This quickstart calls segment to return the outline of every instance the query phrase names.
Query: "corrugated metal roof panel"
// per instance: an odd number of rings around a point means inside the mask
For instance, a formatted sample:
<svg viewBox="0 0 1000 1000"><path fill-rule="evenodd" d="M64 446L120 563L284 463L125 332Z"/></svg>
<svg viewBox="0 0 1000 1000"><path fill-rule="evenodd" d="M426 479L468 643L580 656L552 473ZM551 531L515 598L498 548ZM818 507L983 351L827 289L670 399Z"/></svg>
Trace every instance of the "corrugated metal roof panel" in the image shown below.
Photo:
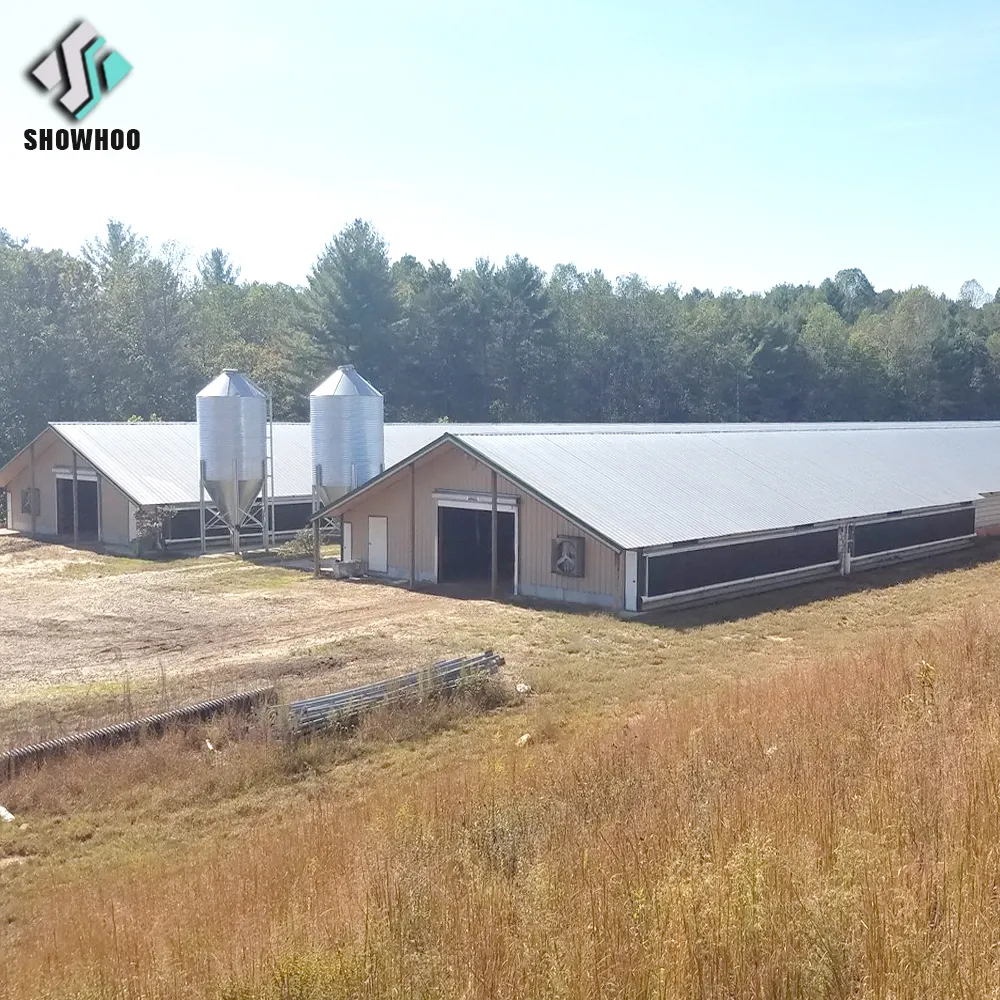
<svg viewBox="0 0 1000 1000"><path fill-rule="evenodd" d="M336 370L310 393L311 397L320 396L343 395L375 397L382 397L381 393L357 372L353 365L345 365L340 367Z"/></svg>
<svg viewBox="0 0 1000 1000"><path fill-rule="evenodd" d="M140 505L197 505L199 498L198 469L198 430L195 422L53 422L51 427ZM309 423L275 423L273 427L275 494L277 498L310 497L312 490ZM400 424L386 425L385 461L388 468L442 435L442 424Z"/></svg>
<svg viewBox="0 0 1000 1000"><path fill-rule="evenodd" d="M56 422L49 426L139 505L197 503L199 494L197 425L193 423L70 423Z"/></svg>
<svg viewBox="0 0 1000 1000"><path fill-rule="evenodd" d="M693 539L774 530L792 526L975 500L982 492L1000 491L1000 422L881 424L657 425L385 424L385 465L390 467L449 432L586 524L626 548L654 546ZM196 423L56 423L51 426L140 504L188 505L198 503ZM274 426L275 494L279 497L308 497L311 493L309 424L277 422Z"/></svg>
<svg viewBox="0 0 1000 1000"><path fill-rule="evenodd" d="M796 426L791 433L774 433L772 428L690 432L664 430L659 433L459 434L461 440L590 527L626 548L649 547L697 539L752 533L889 512L972 501L983 491L1000 487L1000 423L920 425L854 425L841 428Z"/></svg>

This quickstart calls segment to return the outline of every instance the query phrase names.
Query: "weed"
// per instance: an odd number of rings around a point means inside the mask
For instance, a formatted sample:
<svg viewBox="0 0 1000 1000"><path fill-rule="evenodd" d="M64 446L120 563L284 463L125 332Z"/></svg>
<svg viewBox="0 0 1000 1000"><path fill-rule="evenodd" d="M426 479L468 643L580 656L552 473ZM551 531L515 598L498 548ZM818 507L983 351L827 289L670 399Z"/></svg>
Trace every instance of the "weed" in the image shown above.
<svg viewBox="0 0 1000 1000"><path fill-rule="evenodd" d="M484 998L820 998L988 997L1000 981L1000 611L968 600L969 577L956 574L882 595L853 595L731 622L666 627L486 606L476 619L449 618L450 639L518 648L536 694L522 705L492 713L502 698L486 684L449 699L386 707L349 732L289 745L259 726L228 731L224 722L109 754L79 757L21 776L3 788L4 804L30 827L0 829L0 854L31 860L0 867L0 995L19 1000L44 993L87 1000L444 997ZM407 641L426 649L427 635L405 622L409 635L364 635L366 656L386 655Z"/></svg>

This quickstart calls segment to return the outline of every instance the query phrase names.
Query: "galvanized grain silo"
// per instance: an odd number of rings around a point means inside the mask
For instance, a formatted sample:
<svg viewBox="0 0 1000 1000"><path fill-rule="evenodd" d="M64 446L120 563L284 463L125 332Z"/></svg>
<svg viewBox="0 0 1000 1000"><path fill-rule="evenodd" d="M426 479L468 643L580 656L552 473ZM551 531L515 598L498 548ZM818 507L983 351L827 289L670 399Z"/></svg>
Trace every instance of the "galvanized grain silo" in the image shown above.
<svg viewBox="0 0 1000 1000"><path fill-rule="evenodd" d="M196 401L200 469L203 489L210 497L224 523L230 528L235 550L239 548L239 528L246 520L251 506L264 486L266 471L268 402L266 394L241 373L233 369L227 369L197 394Z"/></svg>
<svg viewBox="0 0 1000 1000"><path fill-rule="evenodd" d="M339 368L310 394L311 451L316 503L321 506L330 503L378 475L384 468L384 413L383 396L357 372L352 364Z"/></svg>

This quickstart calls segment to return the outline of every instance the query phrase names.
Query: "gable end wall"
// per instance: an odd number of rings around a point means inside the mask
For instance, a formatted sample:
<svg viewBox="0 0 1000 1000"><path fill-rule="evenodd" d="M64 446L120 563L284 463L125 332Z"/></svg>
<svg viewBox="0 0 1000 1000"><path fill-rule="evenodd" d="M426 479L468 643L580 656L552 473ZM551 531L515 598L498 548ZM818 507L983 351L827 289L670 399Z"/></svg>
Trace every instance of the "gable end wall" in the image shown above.
<svg viewBox="0 0 1000 1000"><path fill-rule="evenodd" d="M36 518L36 531L39 536L52 537L57 535L56 468L69 468L72 464L72 452L68 446L50 430L35 443L35 484L40 494L39 514ZM100 481L104 544L123 545L129 543L129 500L114 486L103 477ZM27 466L9 485L12 520L10 527L26 535L31 532L31 515L21 513L21 490L31 486L31 468ZM92 468L82 456L78 456L78 471L93 472Z"/></svg>
<svg viewBox="0 0 1000 1000"><path fill-rule="evenodd" d="M622 586L616 567L616 552L503 477L497 476L497 493L519 497L519 570L521 595L546 599L581 603L614 608L617 590ZM415 557L417 581L432 582L436 581L437 503L432 494L438 490L456 490L488 494L491 489L491 470L484 463L449 443L417 462L414 468ZM367 562L368 516L385 516L388 520L388 577L408 581L410 573L410 468L404 468L383 485L361 496L343 512L345 522L351 523L352 557ZM585 535L585 576L578 579L551 573L551 542L558 534Z"/></svg>

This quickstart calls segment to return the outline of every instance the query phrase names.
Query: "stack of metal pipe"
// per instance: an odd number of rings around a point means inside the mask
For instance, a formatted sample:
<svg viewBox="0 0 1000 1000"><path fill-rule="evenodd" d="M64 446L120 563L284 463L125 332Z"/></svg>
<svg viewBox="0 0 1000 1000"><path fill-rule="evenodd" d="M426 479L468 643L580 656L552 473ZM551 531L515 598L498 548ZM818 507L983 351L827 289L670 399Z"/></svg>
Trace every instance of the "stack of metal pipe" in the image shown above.
<svg viewBox="0 0 1000 1000"><path fill-rule="evenodd" d="M380 706L412 698L421 698L457 690L471 678L495 674L504 663L504 658L490 650L472 656L438 661L429 666L405 675L336 693L297 701L288 705L284 722L289 732L294 735L306 735L326 729L352 725L364 713Z"/></svg>

